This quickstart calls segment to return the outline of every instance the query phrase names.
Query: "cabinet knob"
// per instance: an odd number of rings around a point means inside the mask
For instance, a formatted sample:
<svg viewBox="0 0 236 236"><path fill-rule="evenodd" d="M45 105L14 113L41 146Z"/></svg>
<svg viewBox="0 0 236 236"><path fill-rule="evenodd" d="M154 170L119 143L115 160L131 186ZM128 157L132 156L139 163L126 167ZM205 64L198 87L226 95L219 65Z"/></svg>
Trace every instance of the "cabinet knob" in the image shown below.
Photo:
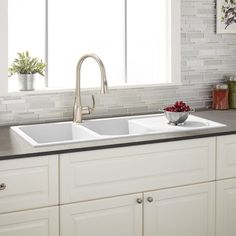
<svg viewBox="0 0 236 236"><path fill-rule="evenodd" d="M152 203L154 199L153 198L153 197L149 197L148 196L147 201L151 203L151 201Z"/></svg>
<svg viewBox="0 0 236 236"><path fill-rule="evenodd" d="M136 200L138 204L142 204L143 200L142 198L139 198Z"/></svg>
<svg viewBox="0 0 236 236"><path fill-rule="evenodd" d="M5 183L1 183L0 186L0 191L7 189L6 188L6 184Z"/></svg>

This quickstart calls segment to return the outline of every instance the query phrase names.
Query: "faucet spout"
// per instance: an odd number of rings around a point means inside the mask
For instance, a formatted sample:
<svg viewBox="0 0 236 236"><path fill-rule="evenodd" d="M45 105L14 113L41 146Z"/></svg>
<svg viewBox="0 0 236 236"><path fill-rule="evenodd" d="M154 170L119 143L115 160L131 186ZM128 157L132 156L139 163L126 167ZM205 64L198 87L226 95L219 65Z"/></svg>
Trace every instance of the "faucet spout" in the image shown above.
<svg viewBox="0 0 236 236"><path fill-rule="evenodd" d="M82 123L82 116L86 114L90 114L95 107L95 103L94 96L93 97L93 108L91 108L87 106L82 106L81 97L81 68L84 61L88 58L92 58L96 61L99 66L101 74L101 94L104 94L108 92L108 85L106 75L105 67L101 59L95 54L86 54L82 56L78 62L76 70L76 85L75 96L74 109L73 122L78 123Z"/></svg>

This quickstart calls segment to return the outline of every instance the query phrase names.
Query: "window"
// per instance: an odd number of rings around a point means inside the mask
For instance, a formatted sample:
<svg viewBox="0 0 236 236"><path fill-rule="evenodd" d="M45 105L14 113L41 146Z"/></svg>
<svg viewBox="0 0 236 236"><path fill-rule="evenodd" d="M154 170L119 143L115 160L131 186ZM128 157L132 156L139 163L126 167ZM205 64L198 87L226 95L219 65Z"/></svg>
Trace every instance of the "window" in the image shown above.
<svg viewBox="0 0 236 236"><path fill-rule="evenodd" d="M0 49L5 49L8 41L8 65L12 62L18 52L29 50L32 55L44 59L48 66L46 79L38 78L38 88L45 85L51 88L75 88L75 71L78 60L83 54L92 52L100 56L105 64L109 86L152 84L174 83L180 81L180 0L88 0L84 1L78 0L1 0L0 5L0 32L8 33L8 38L0 38ZM84 63L82 71L82 87L96 87L100 85L98 66L92 60L88 59ZM0 77L6 75L6 62L0 60ZM3 9L7 8L8 1L8 16Z"/></svg>
<svg viewBox="0 0 236 236"><path fill-rule="evenodd" d="M33 55L39 58L45 59L45 34L46 14L45 12L46 4L44 0L8 0L8 64L10 65L16 57L18 52L29 51ZM40 88L44 87L44 79L40 78L41 76L37 74L36 87ZM17 84L17 80L16 76L9 80L10 86L8 86L14 90Z"/></svg>
<svg viewBox="0 0 236 236"><path fill-rule="evenodd" d="M124 82L125 49L125 21L124 0L71 0L67 1L63 0L48 0L48 20L49 24L48 33L49 31L48 56L48 69L49 87L69 87L71 88L75 86L75 73L76 65L79 59L83 54L92 52L97 54L104 62L106 69L109 85L116 85ZM82 87L100 87L99 69L95 62L89 59L84 62L82 73Z"/></svg>
<svg viewBox="0 0 236 236"><path fill-rule="evenodd" d="M169 25L171 12L169 0L162 1L152 0L128 0L127 3L127 72L127 79L128 83L139 84L147 83L148 84L164 83L171 82L168 71L170 71L169 55L171 42L170 37Z"/></svg>

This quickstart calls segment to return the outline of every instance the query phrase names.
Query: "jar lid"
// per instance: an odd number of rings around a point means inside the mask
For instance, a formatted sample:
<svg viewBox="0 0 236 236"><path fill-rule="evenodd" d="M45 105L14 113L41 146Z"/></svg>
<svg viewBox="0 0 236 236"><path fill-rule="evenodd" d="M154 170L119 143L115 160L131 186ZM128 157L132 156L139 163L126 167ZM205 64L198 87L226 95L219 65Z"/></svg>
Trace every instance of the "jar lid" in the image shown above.
<svg viewBox="0 0 236 236"><path fill-rule="evenodd" d="M214 86L215 89L219 89L226 90L228 89L228 85L226 84L218 84Z"/></svg>

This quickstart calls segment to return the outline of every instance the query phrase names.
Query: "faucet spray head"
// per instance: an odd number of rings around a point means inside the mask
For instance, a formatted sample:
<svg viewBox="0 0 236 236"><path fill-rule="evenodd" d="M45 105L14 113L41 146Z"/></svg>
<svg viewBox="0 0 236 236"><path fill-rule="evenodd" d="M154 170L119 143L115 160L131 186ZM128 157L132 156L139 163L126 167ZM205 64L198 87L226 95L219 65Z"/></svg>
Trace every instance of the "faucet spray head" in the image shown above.
<svg viewBox="0 0 236 236"><path fill-rule="evenodd" d="M101 90L101 94L105 94L109 92L107 80L105 79L103 83L102 82Z"/></svg>

